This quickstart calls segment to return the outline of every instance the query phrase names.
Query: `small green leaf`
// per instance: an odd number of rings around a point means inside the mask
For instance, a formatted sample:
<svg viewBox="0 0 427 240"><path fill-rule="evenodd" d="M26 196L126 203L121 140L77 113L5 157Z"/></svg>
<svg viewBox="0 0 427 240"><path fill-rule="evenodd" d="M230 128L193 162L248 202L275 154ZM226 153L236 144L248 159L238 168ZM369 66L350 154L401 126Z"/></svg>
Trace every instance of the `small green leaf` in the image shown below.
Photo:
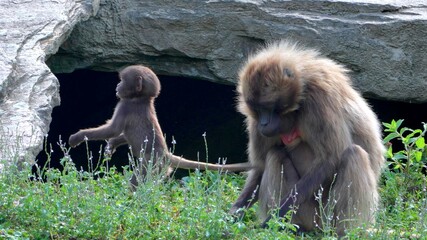
<svg viewBox="0 0 427 240"><path fill-rule="evenodd" d="M393 118L391 122L391 126L394 130L396 127L396 122Z"/></svg>
<svg viewBox="0 0 427 240"><path fill-rule="evenodd" d="M425 139L422 137L420 137L420 139L419 137L415 143L418 149L424 149L425 145Z"/></svg>
<svg viewBox="0 0 427 240"><path fill-rule="evenodd" d="M420 162L422 157L422 152L418 151L414 153L415 158L416 162Z"/></svg>
<svg viewBox="0 0 427 240"><path fill-rule="evenodd" d="M396 169L400 169L403 167L398 163L397 162L393 169L398 170Z"/></svg>
<svg viewBox="0 0 427 240"><path fill-rule="evenodd" d="M393 156L392 147L391 145L387 150L386 154L386 158L390 158L390 160Z"/></svg>
<svg viewBox="0 0 427 240"><path fill-rule="evenodd" d="M396 130L400 127L404 120L403 119L399 119L395 124L396 126Z"/></svg>
<svg viewBox="0 0 427 240"><path fill-rule="evenodd" d="M395 155L394 153L393 159L396 160L406 159L407 158L406 154L405 154L401 151L397 153Z"/></svg>
<svg viewBox="0 0 427 240"><path fill-rule="evenodd" d="M399 136L399 134L394 132L393 132L389 134L383 139L383 143L387 143L391 141L393 139Z"/></svg>
<svg viewBox="0 0 427 240"><path fill-rule="evenodd" d="M391 124L390 123L386 123L384 122L382 123L385 128L384 132L385 131L388 132L393 131L389 128L391 128Z"/></svg>

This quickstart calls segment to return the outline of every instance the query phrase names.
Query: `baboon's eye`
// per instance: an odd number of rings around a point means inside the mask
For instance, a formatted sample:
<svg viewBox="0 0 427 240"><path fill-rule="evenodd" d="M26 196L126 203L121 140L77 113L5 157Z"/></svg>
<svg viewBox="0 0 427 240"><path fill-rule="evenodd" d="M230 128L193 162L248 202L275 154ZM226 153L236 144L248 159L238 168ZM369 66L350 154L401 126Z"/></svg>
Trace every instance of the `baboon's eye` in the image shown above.
<svg viewBox="0 0 427 240"><path fill-rule="evenodd" d="M246 102L246 104L249 110L255 114L256 115L258 115L260 111L260 109L261 108L257 107L257 105L249 103L251 102Z"/></svg>
<svg viewBox="0 0 427 240"><path fill-rule="evenodd" d="M286 68L283 70L283 74L287 77L292 78L294 75L292 71L290 69Z"/></svg>
<svg viewBox="0 0 427 240"><path fill-rule="evenodd" d="M250 110L256 114L259 114L260 110L260 109L253 106L248 105Z"/></svg>

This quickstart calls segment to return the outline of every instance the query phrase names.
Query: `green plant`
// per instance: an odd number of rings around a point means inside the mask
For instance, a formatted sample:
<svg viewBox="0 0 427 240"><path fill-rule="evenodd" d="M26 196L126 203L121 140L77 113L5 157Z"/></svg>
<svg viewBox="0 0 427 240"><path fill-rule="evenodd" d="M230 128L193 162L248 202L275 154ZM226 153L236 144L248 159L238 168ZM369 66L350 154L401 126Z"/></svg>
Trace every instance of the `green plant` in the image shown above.
<svg viewBox="0 0 427 240"><path fill-rule="evenodd" d="M394 121L394 120L390 123L382 123L386 127L384 131L389 134L382 140L388 148L386 154L388 161L389 168L393 170L396 173L402 173L402 175L396 175L393 180L406 187L406 191L409 193L415 193L423 187L425 187L426 182L426 178L425 174L427 161L427 146L425 142L425 136L427 129L427 124L423 122L423 130L419 129L414 130L406 127L401 127L403 120ZM394 142L397 140L401 149L394 153Z"/></svg>
<svg viewBox="0 0 427 240"><path fill-rule="evenodd" d="M88 153L88 171L77 169L68 153L68 148L61 147L64 156L61 160L62 170L49 168L49 163L38 167L35 174L28 165L21 168L13 164L6 164L4 171L0 171L0 239L296 239L335 239L332 215L333 199L326 199L318 213L323 222L319 231L298 236L294 235L295 227L290 222L292 211L284 218L274 218L269 223L270 229L260 229L256 214L257 204L247 210L243 219L235 219L226 212L238 196L245 181L243 176L235 174L226 174L213 171L192 171L188 177L180 179L164 179L158 174L150 175L133 191L129 191L129 182L137 163L130 163L123 173L114 167L108 167L109 156L105 155L98 165L92 167L91 154ZM384 125L388 134L385 139L388 149L389 168L385 170L380 184L382 203L379 210L376 224L353 230L347 234L348 239L402 239L422 238L427 235L427 198L425 170L426 160L426 147L424 141L427 125L423 125L424 130L413 130L401 127L402 119ZM322 191L318 191L315 196L321 200Z"/></svg>
<svg viewBox="0 0 427 240"><path fill-rule="evenodd" d="M387 153L386 156L389 160L389 164L393 169L402 171L403 173L408 174L412 171L413 172L414 170L419 171L426 168L427 158L427 149L425 141L425 136L427 129L427 124L423 122L423 130L418 129L414 130L406 127L399 128L404 120L397 120L399 121L392 120L392 123L382 123L387 128L383 131L390 133L383 139L384 144L388 145ZM400 140L404 148L404 149L397 152L393 152L393 146L390 142L394 139Z"/></svg>
<svg viewBox="0 0 427 240"><path fill-rule="evenodd" d="M388 167L384 172L381 185L381 194L383 207L379 219L384 228L393 229L395 235L400 236L404 235L413 236L425 235L427 226L427 217L426 212L420 209L426 209L427 203L427 192L426 188L427 182L426 174L427 154L427 147L425 143L425 137L427 130L427 124L423 122L423 129L411 129L406 127L402 127L403 120L393 121L389 123L383 123L387 134L384 139L384 143L387 147L386 155Z"/></svg>

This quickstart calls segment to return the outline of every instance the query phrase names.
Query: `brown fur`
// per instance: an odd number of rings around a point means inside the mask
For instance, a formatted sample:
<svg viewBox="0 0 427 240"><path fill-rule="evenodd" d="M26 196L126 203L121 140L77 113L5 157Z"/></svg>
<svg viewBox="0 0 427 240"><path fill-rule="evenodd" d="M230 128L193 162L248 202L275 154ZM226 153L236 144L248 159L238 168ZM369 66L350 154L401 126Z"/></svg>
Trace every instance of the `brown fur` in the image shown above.
<svg viewBox="0 0 427 240"><path fill-rule="evenodd" d="M255 168L249 172L244 189L230 211L233 215L238 209L248 207L258 200L260 207L260 217L265 228L270 216L269 210L279 208L279 215L283 216L295 204L299 208L291 220L300 226L301 230L310 231L316 227L314 221L321 227L321 222L318 218L319 205L314 196L323 187L323 204L330 197L337 201L333 212L338 234L343 235L345 229L363 223L373 222L378 200L377 184L384 161L379 121L364 99L353 89L345 68L331 60L321 56L316 50L300 48L297 44L284 41L270 45L248 59L241 71L237 88L238 94L238 110L245 115L249 140L248 148L249 160ZM286 146L282 142L280 136L291 133L294 128L299 130L299 138Z"/></svg>
<svg viewBox="0 0 427 240"><path fill-rule="evenodd" d="M148 163L148 160L153 159L153 163L159 171L164 167L168 168L167 175L171 172L169 164L175 167L190 169L202 169L232 171L243 171L251 168L249 163L218 165L189 160L176 156L169 152L160 126L157 118L154 106L154 99L159 95L161 86L156 74L148 68L140 65L126 67L119 73L120 81L116 89L116 94L120 99L113 114L112 118L103 125L96 128L83 129L70 136L69 141L70 146L74 147L83 142L85 137L89 140L100 140L109 139L108 144L112 150L121 145L128 143L132 149L133 156L142 160L141 176L145 176Z"/></svg>

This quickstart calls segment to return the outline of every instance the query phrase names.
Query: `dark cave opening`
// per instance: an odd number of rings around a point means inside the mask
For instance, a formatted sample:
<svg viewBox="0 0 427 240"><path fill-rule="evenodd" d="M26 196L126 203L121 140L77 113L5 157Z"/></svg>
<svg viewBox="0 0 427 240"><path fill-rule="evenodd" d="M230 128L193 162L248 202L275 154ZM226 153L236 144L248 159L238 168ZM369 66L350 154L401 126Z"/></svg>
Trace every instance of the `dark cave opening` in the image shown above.
<svg viewBox="0 0 427 240"><path fill-rule="evenodd" d="M244 118L235 109L235 86L219 84L211 82L180 77L159 76L162 86L161 94L156 100L155 104L158 117L163 131L166 136L168 144L171 148L172 135L176 141L174 153L190 159L205 161L206 153L205 141L202 135L206 132L206 136L209 162L217 162L219 158L227 158L228 163L246 162L246 149L247 139L244 124ZM94 127L102 124L111 117L117 101L115 94L115 87L118 81L117 73L91 71L93 70L79 70L68 74L56 74L60 84L61 105L53 109L49 133L46 141L52 148L50 167L60 168L60 159L64 156L57 143L60 137L63 142L67 142L70 135L82 128ZM405 119L403 126L415 129L423 127L420 123L427 120L427 104L415 104L368 99L370 103L379 117L381 122L389 122L393 119ZM87 149L84 143L70 151L71 158L79 168L88 169ZM128 164L127 147L120 147L114 155L110 164L119 167ZM95 165L99 157L99 149L106 144L101 140L87 143ZM43 166L47 160L47 155L44 149L37 157L39 167Z"/></svg>
<svg viewBox="0 0 427 240"><path fill-rule="evenodd" d="M242 116L236 112L234 100L235 96L235 90L233 86L179 77L159 76L162 87L160 95L155 102L156 112L163 131L166 136L168 146L172 147L172 136L175 140L174 154L195 160L205 161L206 157L205 139L202 135L206 132L206 137L209 162L216 163L219 158L226 158L229 163L246 161L246 135ZM60 158L64 157L58 145L59 137L64 142L68 141L69 136L82 128L96 127L102 124L111 117L115 106L118 100L115 95L115 88L118 81L118 73L100 72L88 70L78 70L69 74L57 74L60 84L61 105L54 108L47 140L47 144L52 146L50 167L60 168ZM70 150L71 157L79 168L88 169L88 148L91 153L95 165L99 157L100 145L105 146L105 141L90 141L87 148L84 143ZM128 147L122 146L115 153L110 164L118 166L128 165ZM42 151L37 157L38 165L43 166L47 159L46 151Z"/></svg>

